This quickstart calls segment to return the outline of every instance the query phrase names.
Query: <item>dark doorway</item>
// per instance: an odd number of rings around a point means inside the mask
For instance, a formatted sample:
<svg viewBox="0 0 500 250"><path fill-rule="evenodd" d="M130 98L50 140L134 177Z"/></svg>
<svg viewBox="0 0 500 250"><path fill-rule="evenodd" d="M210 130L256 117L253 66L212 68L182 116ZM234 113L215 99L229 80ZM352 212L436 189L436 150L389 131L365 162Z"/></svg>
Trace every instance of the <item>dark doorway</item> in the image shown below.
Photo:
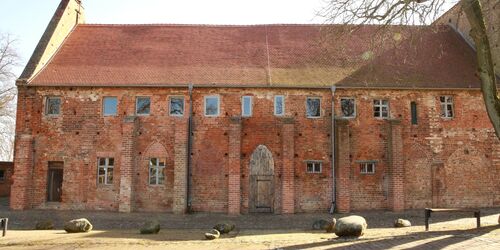
<svg viewBox="0 0 500 250"><path fill-rule="evenodd" d="M259 145L252 154L250 162L250 197L249 206L250 212L257 212L272 213L274 209L274 163L272 153L263 145Z"/></svg>
<svg viewBox="0 0 500 250"><path fill-rule="evenodd" d="M63 162L49 162L48 176L47 183L47 201L50 202L61 202L62 191L63 173Z"/></svg>

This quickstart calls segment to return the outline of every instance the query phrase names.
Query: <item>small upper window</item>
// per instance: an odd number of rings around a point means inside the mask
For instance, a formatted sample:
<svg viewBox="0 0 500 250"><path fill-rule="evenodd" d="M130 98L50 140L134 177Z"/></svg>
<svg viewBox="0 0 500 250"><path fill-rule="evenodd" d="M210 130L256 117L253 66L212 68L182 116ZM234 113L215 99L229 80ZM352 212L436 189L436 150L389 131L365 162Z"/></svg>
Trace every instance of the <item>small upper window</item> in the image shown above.
<svg viewBox="0 0 500 250"><path fill-rule="evenodd" d="M217 116L219 115L220 107L219 97L217 96L206 96L205 99L205 116Z"/></svg>
<svg viewBox="0 0 500 250"><path fill-rule="evenodd" d="M103 100L103 115L106 116L113 116L117 115L117 97L104 97Z"/></svg>
<svg viewBox="0 0 500 250"><path fill-rule="evenodd" d="M149 184L152 185L159 185L164 183L165 177L165 172L164 174L165 168L165 160L158 158L151 158L149 162Z"/></svg>
<svg viewBox="0 0 500 250"><path fill-rule="evenodd" d="M379 118L388 118L389 116L389 104L388 100L375 100L373 101L374 107L374 117Z"/></svg>
<svg viewBox="0 0 500 250"><path fill-rule="evenodd" d="M98 184L112 184L113 182L113 174L114 162L114 158L99 158L98 161Z"/></svg>
<svg viewBox="0 0 500 250"><path fill-rule="evenodd" d="M0 182L5 180L5 170L1 169L0 172Z"/></svg>
<svg viewBox="0 0 500 250"><path fill-rule="evenodd" d="M284 96L280 95L278 95L274 97L274 115L279 116L281 116L285 114L285 107L284 100Z"/></svg>
<svg viewBox="0 0 500 250"><path fill-rule="evenodd" d="M308 161L306 164L307 169L306 170L307 173L321 173L322 171L322 163L320 162L312 161Z"/></svg>
<svg viewBox="0 0 500 250"><path fill-rule="evenodd" d="M58 115L60 114L61 102L61 98L59 97L47 97L46 100L46 115Z"/></svg>
<svg viewBox="0 0 500 250"><path fill-rule="evenodd" d="M170 97L169 114L173 116L183 116L184 112L184 97Z"/></svg>
<svg viewBox="0 0 500 250"><path fill-rule="evenodd" d="M441 110L441 117L444 118L452 118L454 117L453 98L452 96L440 96Z"/></svg>
<svg viewBox="0 0 500 250"><path fill-rule="evenodd" d="M139 115L149 115L151 106L150 97L137 97L136 100L136 114Z"/></svg>
<svg viewBox="0 0 500 250"><path fill-rule="evenodd" d="M342 98L340 99L342 115L345 118L353 118L356 116L356 112L355 99L353 98Z"/></svg>
<svg viewBox="0 0 500 250"><path fill-rule="evenodd" d="M413 125L417 125L418 123L417 106L416 102L411 102L410 107L411 105L411 124Z"/></svg>
<svg viewBox="0 0 500 250"><path fill-rule="evenodd" d="M374 174L375 172L375 162L363 162L365 163L360 163L360 173L365 174Z"/></svg>
<svg viewBox="0 0 500 250"><path fill-rule="evenodd" d="M318 97L307 97L306 104L306 109L307 117L311 118L315 118L320 117L321 113L321 99Z"/></svg>
<svg viewBox="0 0 500 250"><path fill-rule="evenodd" d="M252 115L252 97L250 96L243 96L242 99L242 116L247 117L253 116Z"/></svg>

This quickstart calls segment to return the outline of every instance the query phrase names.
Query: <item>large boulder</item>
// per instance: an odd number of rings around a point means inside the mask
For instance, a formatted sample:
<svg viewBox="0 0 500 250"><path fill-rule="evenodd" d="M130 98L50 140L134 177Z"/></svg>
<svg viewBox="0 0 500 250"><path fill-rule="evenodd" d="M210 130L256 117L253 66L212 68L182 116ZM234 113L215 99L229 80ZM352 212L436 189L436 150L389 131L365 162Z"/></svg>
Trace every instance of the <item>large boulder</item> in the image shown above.
<svg viewBox="0 0 500 250"><path fill-rule="evenodd" d="M158 234L160 230L160 226L159 222L155 220L156 221L149 221L145 222L144 226L140 229L140 233L143 234Z"/></svg>
<svg viewBox="0 0 500 250"><path fill-rule="evenodd" d="M228 223L219 223L212 228L215 229L221 233L219 234L226 234L234 230L235 226L234 224Z"/></svg>
<svg viewBox="0 0 500 250"><path fill-rule="evenodd" d="M82 219L77 219L69 221L64 224L64 230L69 233L78 233L89 232L91 231L93 227L91 223L86 219L84 218L80 218Z"/></svg>
<svg viewBox="0 0 500 250"><path fill-rule="evenodd" d="M219 231L215 229L211 229L209 232L205 233L205 238L208 240L214 240L219 238L220 237L220 233Z"/></svg>
<svg viewBox="0 0 500 250"><path fill-rule="evenodd" d="M36 223L35 228L37 230L50 230L54 229L54 225L52 221L50 220L43 220L45 221L40 221Z"/></svg>
<svg viewBox="0 0 500 250"><path fill-rule="evenodd" d="M363 235L365 230L366 230L367 226L366 220L362 217L361 216L351 215L353 216L349 216L341 218L336 221L335 228L335 234L340 237L358 237Z"/></svg>
<svg viewBox="0 0 500 250"><path fill-rule="evenodd" d="M396 219L394 223L394 227L399 227L397 228L404 227L411 227L411 222L409 220L401 219Z"/></svg>

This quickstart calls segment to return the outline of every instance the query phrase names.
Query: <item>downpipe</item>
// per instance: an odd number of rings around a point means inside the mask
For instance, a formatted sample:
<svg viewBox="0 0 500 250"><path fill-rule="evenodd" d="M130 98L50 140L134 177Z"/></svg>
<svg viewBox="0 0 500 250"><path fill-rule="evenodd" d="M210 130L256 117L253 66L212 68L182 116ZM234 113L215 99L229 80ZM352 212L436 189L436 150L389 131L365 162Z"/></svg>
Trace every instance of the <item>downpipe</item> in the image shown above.
<svg viewBox="0 0 500 250"><path fill-rule="evenodd" d="M332 180L332 201L329 213L332 214L337 211L336 210L336 191L335 170L335 155L336 151L335 144L335 137L336 139L335 132L335 96L336 86L332 86L331 89L332 102L331 106L332 110L331 121L331 150L332 148L331 154L331 158Z"/></svg>

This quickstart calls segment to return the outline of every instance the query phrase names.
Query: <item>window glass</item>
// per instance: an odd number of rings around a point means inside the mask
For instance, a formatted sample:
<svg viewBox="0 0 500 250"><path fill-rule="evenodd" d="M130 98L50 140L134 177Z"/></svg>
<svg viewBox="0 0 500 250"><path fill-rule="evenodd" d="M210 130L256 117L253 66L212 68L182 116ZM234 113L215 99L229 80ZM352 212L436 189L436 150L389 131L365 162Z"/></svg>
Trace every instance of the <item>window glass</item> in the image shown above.
<svg viewBox="0 0 500 250"><path fill-rule="evenodd" d="M322 163L320 162L307 162L306 165L306 172L309 173L321 173Z"/></svg>
<svg viewBox="0 0 500 250"><path fill-rule="evenodd" d="M389 116L389 104L388 100L375 100L373 101L374 113L374 117L379 118L388 118Z"/></svg>
<svg viewBox="0 0 500 250"><path fill-rule="evenodd" d="M46 102L46 114L49 115L58 115L60 114L61 98L59 97L47 97Z"/></svg>
<svg viewBox="0 0 500 250"><path fill-rule="evenodd" d="M365 163L361 163L360 166L360 173L365 174L371 174L375 173L375 163L373 162L367 162Z"/></svg>
<svg viewBox="0 0 500 250"><path fill-rule="evenodd" d="M219 114L219 98L216 96L209 96L205 97L205 115L208 116L218 116Z"/></svg>
<svg viewBox="0 0 500 250"><path fill-rule="evenodd" d="M308 97L306 103L306 107L307 117L320 117L321 103L320 98L314 97Z"/></svg>
<svg viewBox="0 0 500 250"><path fill-rule="evenodd" d="M165 164L165 160L157 158L151 158L149 162L149 184L152 185L159 185L164 183L165 177L165 169L166 165Z"/></svg>
<svg viewBox="0 0 500 250"><path fill-rule="evenodd" d="M112 184L113 182L113 174L114 158L99 158L98 161L98 184Z"/></svg>
<svg viewBox="0 0 500 250"><path fill-rule="evenodd" d="M441 112L441 117L446 118L452 118L454 117L453 102L453 97L451 96L440 96Z"/></svg>
<svg viewBox="0 0 500 250"><path fill-rule="evenodd" d="M170 109L169 114L175 116L182 116L184 113L184 97L170 97L170 105L169 107Z"/></svg>
<svg viewBox="0 0 500 250"><path fill-rule="evenodd" d="M341 101L341 106L342 116L346 118L351 118L356 116L355 104L355 100L352 98L341 98L340 103Z"/></svg>
<svg viewBox="0 0 500 250"><path fill-rule="evenodd" d="M136 114L141 115L146 115L150 114L150 97L137 97L136 102Z"/></svg>
<svg viewBox="0 0 500 250"><path fill-rule="evenodd" d="M418 124L417 110L417 106L416 102L411 102L411 124L416 125Z"/></svg>
<svg viewBox="0 0 500 250"><path fill-rule="evenodd" d="M104 116L113 116L117 114L117 97L104 97L103 102L103 112Z"/></svg>
<svg viewBox="0 0 500 250"><path fill-rule="evenodd" d="M280 116L280 115L284 115L285 112L284 107L284 96L275 96L274 101L274 114Z"/></svg>
<svg viewBox="0 0 500 250"><path fill-rule="evenodd" d="M252 97L250 96L243 96L242 99L242 116L243 116L247 117L252 115Z"/></svg>

